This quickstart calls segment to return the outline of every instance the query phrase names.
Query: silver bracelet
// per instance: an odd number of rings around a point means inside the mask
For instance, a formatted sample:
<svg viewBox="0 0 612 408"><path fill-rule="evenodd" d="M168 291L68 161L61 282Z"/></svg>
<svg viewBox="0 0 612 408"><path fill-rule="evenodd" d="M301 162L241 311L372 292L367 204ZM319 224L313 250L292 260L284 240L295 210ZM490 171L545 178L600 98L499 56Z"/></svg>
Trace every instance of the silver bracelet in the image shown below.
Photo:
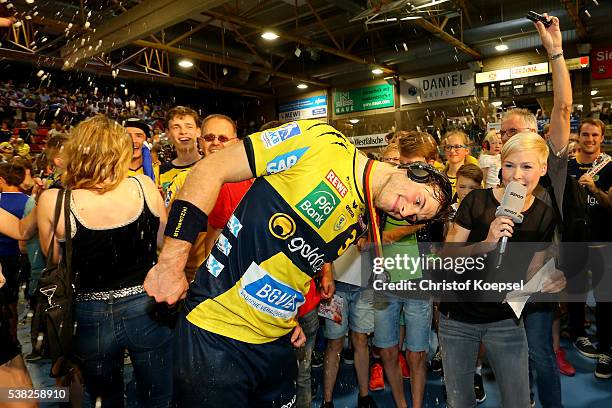
<svg viewBox="0 0 612 408"><path fill-rule="evenodd" d="M552 61L561 57L564 55L563 51L560 52L549 56L549 60Z"/></svg>

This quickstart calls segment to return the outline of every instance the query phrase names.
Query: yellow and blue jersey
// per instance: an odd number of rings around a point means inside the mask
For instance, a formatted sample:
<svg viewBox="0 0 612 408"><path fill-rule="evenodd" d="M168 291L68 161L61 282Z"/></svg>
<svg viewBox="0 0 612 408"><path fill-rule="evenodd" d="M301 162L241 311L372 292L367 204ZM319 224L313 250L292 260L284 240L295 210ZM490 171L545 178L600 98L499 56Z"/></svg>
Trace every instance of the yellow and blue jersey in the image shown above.
<svg viewBox="0 0 612 408"><path fill-rule="evenodd" d="M329 125L313 120L303 120L254 134L245 139L244 143L253 176L257 178L238 206L220 235L210 255L200 267L190 287L186 303L188 310L187 318L192 324L211 332L249 343L261 344L272 341L290 332L296 323L297 308L304 302L312 277L324 264L337 258L362 234L363 224L360 219L365 209L364 196L356 169L357 150L346 137Z"/></svg>

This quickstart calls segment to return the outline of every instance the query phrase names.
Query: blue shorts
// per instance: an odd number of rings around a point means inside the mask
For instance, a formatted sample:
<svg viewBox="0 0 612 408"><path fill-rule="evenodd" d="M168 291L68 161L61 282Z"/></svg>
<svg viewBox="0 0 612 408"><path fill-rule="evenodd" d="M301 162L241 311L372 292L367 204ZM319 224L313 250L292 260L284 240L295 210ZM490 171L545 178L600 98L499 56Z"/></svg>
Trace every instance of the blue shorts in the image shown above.
<svg viewBox="0 0 612 408"><path fill-rule="evenodd" d="M259 407L278 408L294 406L296 401L297 362L289 334L271 342L262 344L250 344L204 330L190 323L182 312L175 331L174 367L175 389L175 405L181 407Z"/></svg>
<svg viewBox="0 0 612 408"><path fill-rule="evenodd" d="M429 347L431 328L433 304L431 300L413 299L402 299L391 297L384 299L378 297L374 305L375 327L373 344L377 347L386 348L399 345L400 316L404 316L406 334L404 342L404 348L413 352L427 351Z"/></svg>
<svg viewBox="0 0 612 408"><path fill-rule="evenodd" d="M332 340L341 338L347 335L349 328L354 332L368 334L374 331L374 292L370 289L362 288L358 290L348 292L336 291L336 295L341 297L343 301L342 320L340 324L329 319L325 319L325 323L324 332L325 338Z"/></svg>

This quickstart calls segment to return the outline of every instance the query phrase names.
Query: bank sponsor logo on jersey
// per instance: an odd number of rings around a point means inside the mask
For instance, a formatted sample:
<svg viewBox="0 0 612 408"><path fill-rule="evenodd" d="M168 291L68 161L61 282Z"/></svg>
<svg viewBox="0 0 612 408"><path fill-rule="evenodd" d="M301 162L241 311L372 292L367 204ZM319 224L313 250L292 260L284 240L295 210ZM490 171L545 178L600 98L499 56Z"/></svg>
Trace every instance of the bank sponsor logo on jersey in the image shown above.
<svg viewBox="0 0 612 408"><path fill-rule="evenodd" d="M291 217L286 214L282 213L276 213L270 218L269 223L269 230L273 236L279 239L285 240L295 234L296 226L295 222Z"/></svg>
<svg viewBox="0 0 612 408"><path fill-rule="evenodd" d="M345 215L343 214L341 214L336 221L334 225L334 231L338 231L342 229L346 224L347 219Z"/></svg>
<svg viewBox="0 0 612 408"><path fill-rule="evenodd" d="M304 147L278 156L273 159L267 164L266 171L268 175L284 171L294 166L309 148L310 147Z"/></svg>
<svg viewBox="0 0 612 408"><path fill-rule="evenodd" d="M311 244L307 243L305 239L301 237L295 237L288 243L288 248L292 253L296 253L306 260L310 265L315 272L319 270L323 266L324 262L324 255L318 247L313 247Z"/></svg>
<svg viewBox="0 0 612 408"><path fill-rule="evenodd" d="M225 256L228 256L232 248L232 246L226 237L222 234L221 233L217 241L216 246Z"/></svg>
<svg viewBox="0 0 612 408"><path fill-rule="evenodd" d="M288 319L294 318L300 305L304 303L304 297L302 293L296 290L286 283L276 278L272 277L269 273L254 262L253 261L242 277L240 283L240 294L250 306L261 312L277 318Z"/></svg>
<svg viewBox="0 0 612 408"><path fill-rule="evenodd" d="M292 122L272 130L262 132L261 139L264 144L265 148L271 148L294 136L301 134L301 131L297 122Z"/></svg>
<svg viewBox="0 0 612 408"><path fill-rule="evenodd" d="M328 174L327 174L326 178L334 188L340 195L343 199L345 197L348 191L348 189L344 183L342 181L333 171L334 170L329 170Z"/></svg>
<svg viewBox="0 0 612 408"><path fill-rule="evenodd" d="M242 225L238 219L232 214L228 222L227 227L234 237L237 237L239 232L242 228Z"/></svg>
<svg viewBox="0 0 612 408"><path fill-rule="evenodd" d="M340 199L325 182L321 181L319 185L298 203L298 210L318 228L320 228L340 203Z"/></svg>
<svg viewBox="0 0 612 408"><path fill-rule="evenodd" d="M224 268L224 265L220 262L211 254L208 258L206 264L206 266L210 274L212 274L216 279L216 276L217 278Z"/></svg>

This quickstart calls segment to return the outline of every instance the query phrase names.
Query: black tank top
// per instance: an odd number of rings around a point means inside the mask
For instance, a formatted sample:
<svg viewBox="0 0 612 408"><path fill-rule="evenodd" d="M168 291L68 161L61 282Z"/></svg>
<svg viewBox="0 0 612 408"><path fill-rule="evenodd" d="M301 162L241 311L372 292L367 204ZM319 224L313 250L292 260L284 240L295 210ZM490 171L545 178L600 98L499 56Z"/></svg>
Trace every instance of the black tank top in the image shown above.
<svg viewBox="0 0 612 408"><path fill-rule="evenodd" d="M157 262L156 241L159 224L159 217L155 216L148 207L142 187L136 178L130 178L136 181L139 187L142 208L139 214L132 220L123 225L108 229L91 229L84 226L72 207L71 203L71 215L73 230L76 226L76 232L73 237L73 251L72 266L76 276L76 293L100 292L135 286L142 284L149 269Z"/></svg>

